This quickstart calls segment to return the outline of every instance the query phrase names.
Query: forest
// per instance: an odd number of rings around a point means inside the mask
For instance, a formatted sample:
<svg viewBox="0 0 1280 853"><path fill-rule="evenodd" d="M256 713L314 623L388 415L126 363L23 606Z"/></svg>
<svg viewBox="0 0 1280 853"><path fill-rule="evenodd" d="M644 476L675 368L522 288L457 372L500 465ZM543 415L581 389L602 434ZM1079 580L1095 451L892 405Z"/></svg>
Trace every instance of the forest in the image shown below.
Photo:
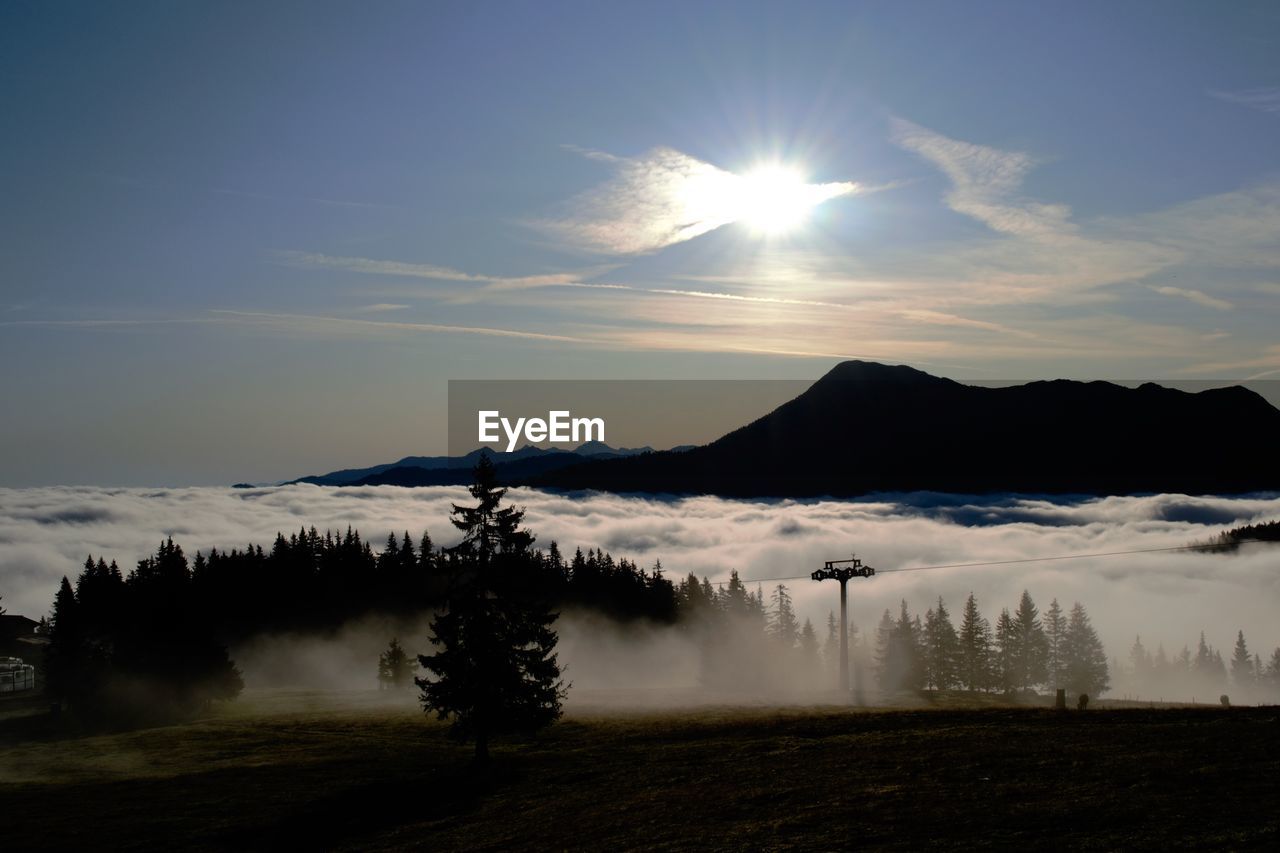
<svg viewBox="0 0 1280 853"><path fill-rule="evenodd" d="M429 534L390 536L377 551L357 530L321 533L313 528L277 537L269 550L256 545L188 557L171 538L126 574L113 562L89 557L74 584L65 577L42 629L51 637L46 664L49 695L73 707L126 716L145 706L147 713L185 711L237 695L244 683L227 650L255 636L286 632L327 633L371 613L411 619L436 611L447 597L453 550L437 547ZM1201 637L1195 651L1147 651L1139 637L1124 662L1108 657L1082 603L1064 609L1055 598L1042 614L1028 591L1012 609L1002 608L993 623L983 616L973 594L962 605L958 621L941 598L923 614L912 614L903 600L896 614L886 610L873 632L850 625L850 653L856 690L884 695L897 691L956 690L1014 694L1059 688L1096 697L1111 688L1148 698L1181 695L1189 688L1211 701L1227 689L1248 697L1280 694L1280 648L1266 661L1249 651L1241 632L1229 663ZM693 641L702 685L722 690L775 692L829 687L837 682L839 639L834 613L821 628L797 617L787 585L750 589L733 570L724 583L689 575L674 581L657 560L650 569L595 548L566 557L553 541L531 564L545 595L558 610L597 612L624 626L640 622L668 626Z"/></svg>

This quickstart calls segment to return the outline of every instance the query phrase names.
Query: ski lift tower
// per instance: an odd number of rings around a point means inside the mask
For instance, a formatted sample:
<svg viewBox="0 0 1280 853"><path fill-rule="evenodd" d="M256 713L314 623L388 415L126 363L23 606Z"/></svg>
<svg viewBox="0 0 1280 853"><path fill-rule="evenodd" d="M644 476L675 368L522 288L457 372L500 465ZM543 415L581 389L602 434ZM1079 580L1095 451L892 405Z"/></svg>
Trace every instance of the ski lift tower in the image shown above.
<svg viewBox="0 0 1280 853"><path fill-rule="evenodd" d="M827 561L822 569L814 571L811 575L812 580L819 581L830 579L838 580L840 585L840 690L847 694L850 688L850 676L848 654L847 581L854 577L869 578L875 574L875 569L864 565L854 554L850 559Z"/></svg>

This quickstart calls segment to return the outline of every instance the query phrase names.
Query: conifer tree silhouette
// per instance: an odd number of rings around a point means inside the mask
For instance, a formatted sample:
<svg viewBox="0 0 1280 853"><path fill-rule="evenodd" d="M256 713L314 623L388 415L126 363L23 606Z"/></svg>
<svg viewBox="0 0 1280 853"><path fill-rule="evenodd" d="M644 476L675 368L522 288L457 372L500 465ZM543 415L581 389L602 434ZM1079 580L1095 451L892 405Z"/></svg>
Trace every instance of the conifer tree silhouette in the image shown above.
<svg viewBox="0 0 1280 853"><path fill-rule="evenodd" d="M497 487L494 466L487 456L481 456L469 493L478 502L473 506L454 505L451 522L463 533L463 541L453 549L446 608L430 623L436 652L418 657L427 674L414 680L420 689L423 710L451 723L450 734L461 741L474 741L476 763L486 763L491 736L506 732L533 732L558 720L566 691L555 652L557 636L552 626L557 616L546 602L544 563L532 551L533 535L520 528L524 511L501 504L506 490Z"/></svg>

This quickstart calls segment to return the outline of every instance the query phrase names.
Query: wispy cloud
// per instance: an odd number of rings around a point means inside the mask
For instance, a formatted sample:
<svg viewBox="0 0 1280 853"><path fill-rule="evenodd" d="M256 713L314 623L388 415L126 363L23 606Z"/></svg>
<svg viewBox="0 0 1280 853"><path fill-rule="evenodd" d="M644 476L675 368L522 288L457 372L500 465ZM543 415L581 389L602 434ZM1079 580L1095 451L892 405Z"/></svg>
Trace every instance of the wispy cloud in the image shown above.
<svg viewBox="0 0 1280 853"><path fill-rule="evenodd" d="M1019 236L1042 237L1057 235L1069 229L1070 209L1063 205L1040 204L1017 196L1023 178L1036 162L1029 154L1002 150L949 138L902 119L896 118L890 122L894 141L903 148L914 152L935 164L951 179L953 186L946 198L951 208L985 223L994 230Z"/></svg>
<svg viewBox="0 0 1280 853"><path fill-rule="evenodd" d="M1174 372L1186 374L1219 375L1238 374L1243 371L1257 371L1261 368L1261 372L1254 372L1244 378L1251 380L1263 378L1280 372L1280 344L1265 346L1255 355L1244 358L1203 362L1184 367Z"/></svg>
<svg viewBox="0 0 1280 853"><path fill-rule="evenodd" d="M569 336L508 329L441 324L382 321L318 315L245 311L216 309L211 312L220 317L267 324L284 325L301 329L328 328L341 328L372 333L405 332L434 332L478 335L573 343L596 343L597 341Z"/></svg>
<svg viewBox="0 0 1280 853"><path fill-rule="evenodd" d="M1280 113L1280 87L1257 87L1231 91L1223 90L1209 90L1209 94L1213 97L1220 100L1268 113Z"/></svg>
<svg viewBox="0 0 1280 853"><path fill-rule="evenodd" d="M1013 335L1025 338L1037 338L1036 334L997 323L973 319L953 314L925 309L904 309L897 312L902 318L915 322L935 325L963 327L990 331Z"/></svg>
<svg viewBox="0 0 1280 853"><path fill-rule="evenodd" d="M629 255L648 253L689 240L742 219L749 211L752 188L747 179L668 147L658 147L637 158L624 158L578 149L582 154L612 164L617 172L611 180L570 200L564 216L532 223L581 247L607 253ZM807 183L802 190L811 205L866 190L854 182Z"/></svg>
<svg viewBox="0 0 1280 853"><path fill-rule="evenodd" d="M989 233L858 255L814 240L748 246L732 256L694 257L673 270L660 259L637 259L589 268L501 275L473 272L439 264L290 251L273 254L274 262L297 267L410 280L376 292L388 304L434 302L445 313L450 305L489 300L534 307L551 321L536 334L560 333L577 342L610 349L752 352L824 357L850 355L979 369L997 359L1042 365L1070 360L1076 373L1108 360L1159 359L1173 369L1194 351L1202 361L1252 371L1272 367L1253 363L1250 336L1206 326L1150 322L1133 313L1152 292L1222 313L1239 306L1266 312L1267 285L1245 284L1233 271L1251 268L1266 272L1280 265L1273 236L1280 231L1280 183L1243 188L1136 215L1075 217L1068 206L1028 198L1022 183L1039 161L1036 155L958 140L903 120L893 121L893 140L946 175L945 205L989 227ZM573 212L547 226L563 235L620 254L641 254L704 232L731 219L724 206L704 202L699 183L733 182L739 176L664 147L636 159L574 149L614 169L614 178L575 200ZM1215 287L1182 287L1191 275ZM855 184L837 184L841 193L866 191ZM690 311L690 299L709 303Z"/></svg>
<svg viewBox="0 0 1280 853"><path fill-rule="evenodd" d="M977 302L1004 303L1051 298L1077 298L1080 292L1110 284L1139 281L1184 261L1188 252L1175 242L1157 239L1133 222L1082 225L1074 221L1067 205L1040 203L1021 194L1021 182L1038 161L1030 155L956 140L902 119L892 120L893 139L898 145L923 157L947 175L952 185L944 199L951 209L984 223L996 233L992 238L940 256L933 265L971 282L971 295Z"/></svg>
<svg viewBox="0 0 1280 853"><path fill-rule="evenodd" d="M406 309L412 306L406 304L386 303L375 303L362 306L355 310L362 312L370 313L389 312Z"/></svg>
<svg viewBox="0 0 1280 853"><path fill-rule="evenodd" d="M567 272L509 277L470 273L445 266L380 259L329 255L298 251L281 251L273 254L275 261L284 265L302 268L336 270L365 274L438 281L467 282L490 286L495 289L510 289L533 288L561 285L580 285L585 276L607 268L596 268L588 272Z"/></svg>
<svg viewBox="0 0 1280 853"><path fill-rule="evenodd" d="M1152 290L1163 295L1184 298L1194 302L1202 306L1223 311L1232 310L1234 306L1231 302L1211 296L1199 290L1182 288L1170 286L1153 286Z"/></svg>

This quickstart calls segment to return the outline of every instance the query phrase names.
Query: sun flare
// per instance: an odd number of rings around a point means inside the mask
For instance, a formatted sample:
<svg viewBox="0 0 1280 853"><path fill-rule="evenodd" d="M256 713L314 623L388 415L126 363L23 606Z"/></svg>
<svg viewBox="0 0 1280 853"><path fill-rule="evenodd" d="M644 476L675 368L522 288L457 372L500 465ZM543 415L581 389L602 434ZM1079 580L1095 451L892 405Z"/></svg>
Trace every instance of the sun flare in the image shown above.
<svg viewBox="0 0 1280 853"><path fill-rule="evenodd" d="M859 186L853 182L809 183L802 169L794 165L773 162L759 165L742 174L736 174L705 164L675 182L674 196L681 229L689 229L690 237L733 222L744 224L755 236L768 238L793 232L804 226L816 206L830 199L859 192Z"/></svg>
<svg viewBox="0 0 1280 853"><path fill-rule="evenodd" d="M821 186L808 184L798 169L779 165L761 166L740 177L740 220L753 230L764 235L780 235L796 229L806 221L813 207L825 199Z"/></svg>

